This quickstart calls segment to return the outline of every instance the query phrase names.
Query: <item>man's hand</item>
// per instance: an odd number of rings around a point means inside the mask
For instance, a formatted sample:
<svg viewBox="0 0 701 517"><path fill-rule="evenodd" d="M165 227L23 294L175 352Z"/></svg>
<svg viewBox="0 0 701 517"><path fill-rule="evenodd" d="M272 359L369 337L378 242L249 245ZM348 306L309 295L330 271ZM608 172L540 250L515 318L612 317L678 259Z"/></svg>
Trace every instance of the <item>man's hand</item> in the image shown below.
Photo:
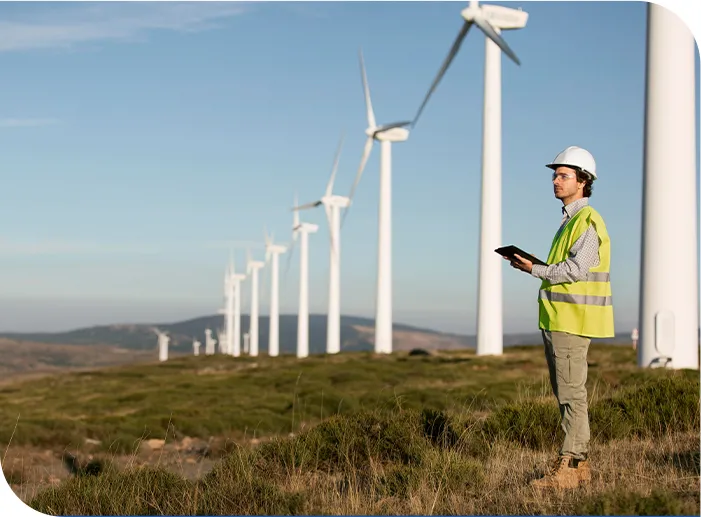
<svg viewBox="0 0 701 517"><path fill-rule="evenodd" d="M511 260L505 257L503 258L510 261L510 265L516 269L522 270L527 273L531 273L533 265L532 262L518 255L514 255L514 260Z"/></svg>

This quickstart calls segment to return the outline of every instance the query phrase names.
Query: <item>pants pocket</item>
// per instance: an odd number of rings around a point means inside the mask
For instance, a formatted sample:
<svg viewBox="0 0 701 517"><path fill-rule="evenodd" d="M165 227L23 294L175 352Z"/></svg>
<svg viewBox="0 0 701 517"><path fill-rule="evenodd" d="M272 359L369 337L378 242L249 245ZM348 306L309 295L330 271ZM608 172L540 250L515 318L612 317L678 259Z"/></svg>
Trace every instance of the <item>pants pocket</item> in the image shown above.
<svg viewBox="0 0 701 517"><path fill-rule="evenodd" d="M588 366L586 356L586 350L579 350L573 347L564 346L560 347L555 346L553 353L555 359L557 376L558 382L570 386L580 386L586 382Z"/></svg>

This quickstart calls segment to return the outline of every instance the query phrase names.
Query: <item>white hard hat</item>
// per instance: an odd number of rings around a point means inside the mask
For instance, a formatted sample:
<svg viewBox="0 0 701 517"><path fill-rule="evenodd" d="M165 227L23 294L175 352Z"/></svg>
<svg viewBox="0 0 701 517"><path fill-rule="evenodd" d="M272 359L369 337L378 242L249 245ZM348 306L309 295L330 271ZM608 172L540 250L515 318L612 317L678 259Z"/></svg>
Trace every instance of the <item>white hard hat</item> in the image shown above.
<svg viewBox="0 0 701 517"><path fill-rule="evenodd" d="M554 170L560 166L564 166L578 169L592 176L593 179L597 179L596 168L596 163L591 153L581 147L573 146L569 146L557 155L553 161L545 166Z"/></svg>

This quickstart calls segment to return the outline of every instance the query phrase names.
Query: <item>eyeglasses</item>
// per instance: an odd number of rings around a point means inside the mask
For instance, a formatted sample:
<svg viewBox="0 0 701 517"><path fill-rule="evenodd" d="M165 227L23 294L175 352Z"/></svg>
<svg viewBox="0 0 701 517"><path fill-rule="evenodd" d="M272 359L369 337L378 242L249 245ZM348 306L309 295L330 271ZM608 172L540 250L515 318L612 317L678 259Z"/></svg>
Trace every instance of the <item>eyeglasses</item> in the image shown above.
<svg viewBox="0 0 701 517"><path fill-rule="evenodd" d="M576 174L572 173L553 173L552 176L552 180L554 181L559 178L560 179L564 181L568 179L576 178Z"/></svg>

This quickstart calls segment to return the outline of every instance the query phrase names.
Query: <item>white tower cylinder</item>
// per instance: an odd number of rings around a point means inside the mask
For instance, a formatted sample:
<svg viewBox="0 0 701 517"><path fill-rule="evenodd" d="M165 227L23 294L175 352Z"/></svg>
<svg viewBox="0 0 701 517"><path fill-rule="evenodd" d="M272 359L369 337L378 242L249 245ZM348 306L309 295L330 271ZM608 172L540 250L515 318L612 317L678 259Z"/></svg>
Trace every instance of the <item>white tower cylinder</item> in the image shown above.
<svg viewBox="0 0 701 517"><path fill-rule="evenodd" d="M477 316L477 355L501 355L503 351L502 258L493 251L501 246L501 109L501 50L490 38L485 38L485 68L483 122L482 169L479 268ZM498 34L500 29L495 28Z"/></svg>
<svg viewBox="0 0 701 517"><path fill-rule="evenodd" d="M699 353L699 286L697 244L696 162L695 41L686 24L666 8L656 4L648 3L644 168L640 290L641 296L639 323L638 365L643 367L663 365L670 359L669 367L698 369Z"/></svg>
<svg viewBox="0 0 701 517"><path fill-rule="evenodd" d="M306 358L309 354L309 333L308 335L309 323L308 292L308 232L303 230L300 233L300 276L299 297L298 320L297 347L297 358Z"/></svg>
<svg viewBox="0 0 701 517"><path fill-rule="evenodd" d="M330 254L329 301L327 331L327 354L335 354L340 352L340 242L340 228L339 207L335 203L330 208L330 224L332 229L331 236L332 240Z"/></svg>
<svg viewBox="0 0 701 517"><path fill-rule="evenodd" d="M226 323L225 328L226 342L225 353L229 355L234 355L234 285L233 275L229 275L227 283L226 315L225 313Z"/></svg>
<svg viewBox="0 0 701 517"><path fill-rule="evenodd" d="M279 253L273 252L271 257L272 261L271 282L271 300L269 320L269 355L275 357L279 355L279 268Z"/></svg>
<svg viewBox="0 0 701 517"><path fill-rule="evenodd" d="M375 352L391 354L393 349L392 336L392 229L391 214L392 210L391 177L391 141L381 141L380 192L378 231L378 258L376 308L375 341Z"/></svg>
<svg viewBox="0 0 701 517"><path fill-rule="evenodd" d="M258 330L259 322L258 285L258 275L259 269L254 267L251 273L251 301L250 324L249 336L250 338L250 355L254 357L258 356Z"/></svg>
<svg viewBox="0 0 701 517"><path fill-rule="evenodd" d="M234 280L234 303L233 336L233 357L239 357L241 353L240 341L241 327L241 298L240 279L236 278Z"/></svg>

